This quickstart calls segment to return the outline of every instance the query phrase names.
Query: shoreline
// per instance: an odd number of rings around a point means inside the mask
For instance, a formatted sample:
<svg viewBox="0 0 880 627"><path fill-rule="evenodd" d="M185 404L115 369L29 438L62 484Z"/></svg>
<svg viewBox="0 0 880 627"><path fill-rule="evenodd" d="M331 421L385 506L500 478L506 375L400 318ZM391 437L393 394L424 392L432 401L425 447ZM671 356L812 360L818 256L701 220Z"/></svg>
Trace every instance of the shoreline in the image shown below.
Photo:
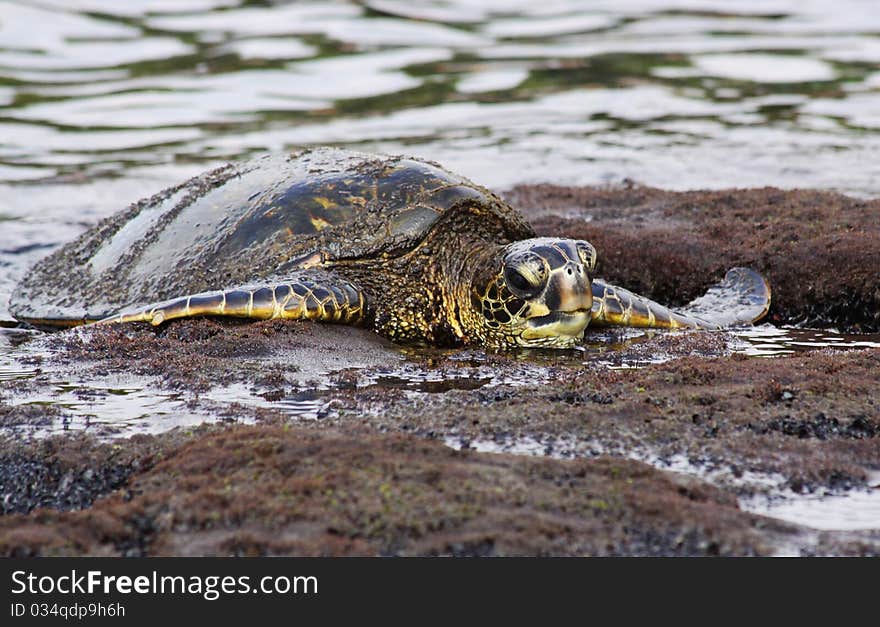
<svg viewBox="0 0 880 627"><path fill-rule="evenodd" d="M249 325L190 319L161 328L108 327L38 336L32 366L40 374L0 384L0 487L5 515L0 516L0 554L11 556L69 554L102 555L772 555L777 554L880 555L880 530L821 531L742 511L741 498L870 490L880 465L880 349L823 349L770 358L745 357L727 350L728 333L657 333L615 344L607 352L623 362L663 354L670 360L633 369L615 369L569 355L402 350L361 329L268 321ZM641 187L570 187L519 186L505 195L543 234L588 239L598 248L601 277L674 307L698 295L730 266L746 265L766 274L773 290L770 322L833 326L850 331L880 331L876 268L880 266L880 203L823 192L774 189L674 192ZM153 382L150 390L174 395L193 414L216 416L216 424L124 438L71 433L31 442L15 436L19 426L64 418L63 405L15 403L29 394L48 394L66 379L79 399L109 393L89 387L90 380L116 373ZM327 412L308 421L291 421L282 404L315 393ZM210 397L212 393L237 384L266 400L260 408ZM416 394L399 373L415 373L426 393ZM499 381L479 383L487 371Z"/></svg>

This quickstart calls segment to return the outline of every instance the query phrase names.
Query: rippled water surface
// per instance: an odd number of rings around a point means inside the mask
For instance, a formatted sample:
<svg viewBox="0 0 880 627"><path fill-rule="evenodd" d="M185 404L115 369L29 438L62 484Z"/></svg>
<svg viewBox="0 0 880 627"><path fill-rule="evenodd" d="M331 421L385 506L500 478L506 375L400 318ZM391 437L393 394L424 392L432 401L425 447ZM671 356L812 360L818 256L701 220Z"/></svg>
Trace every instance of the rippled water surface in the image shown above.
<svg viewBox="0 0 880 627"><path fill-rule="evenodd" d="M223 0L0 0L0 319L7 317L6 305L12 285L32 262L92 223L132 201L222 161L262 151L330 143L381 151L401 151L429 157L497 189L527 181L594 183L628 178L668 188L778 185L832 188L859 195L878 195L880 185L880 13L874 0L599 0L587 3L572 0L388 0L300 2L249 2Z"/></svg>

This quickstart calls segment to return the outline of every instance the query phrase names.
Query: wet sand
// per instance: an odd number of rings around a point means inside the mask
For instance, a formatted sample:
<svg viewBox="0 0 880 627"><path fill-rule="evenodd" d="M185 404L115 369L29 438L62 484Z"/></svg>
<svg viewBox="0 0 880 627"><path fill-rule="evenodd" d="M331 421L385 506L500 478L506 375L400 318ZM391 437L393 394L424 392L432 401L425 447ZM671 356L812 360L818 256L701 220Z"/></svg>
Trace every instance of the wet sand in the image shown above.
<svg viewBox="0 0 880 627"><path fill-rule="evenodd" d="M880 350L818 350L769 359L730 354L728 333L653 333L593 359L552 352L402 351L364 330L277 322L235 324L193 319L155 330L136 326L90 329L43 336L45 366L83 380L116 372L149 378L158 389L177 390L195 411L224 419L225 423L126 438L77 434L32 441L10 436L0 442L0 555L657 555L880 554L880 524L873 530L823 532L742 511L739 500L757 495L775 499L794 493L838 493L870 487L880 466ZM765 189L675 193L640 187L588 188L529 186L508 193L541 233L589 239L599 249L601 277L675 306L695 297L733 265L749 265L767 276L774 291L770 320L877 332L880 300L876 267L880 267L880 204L827 193ZM57 406L13 405L14 397L39 390L49 379L37 377L4 383L0 391L0 423L8 427L57 419ZM336 371L322 397L325 412L317 420L293 422L272 400L282 399L329 371ZM383 375L401 366L436 374L433 393L415 394ZM268 402L262 407L210 400L208 391L243 383ZM613 365L647 361L658 354L671 360L635 369L613 369ZM475 368L496 374L491 386L473 378Z"/></svg>

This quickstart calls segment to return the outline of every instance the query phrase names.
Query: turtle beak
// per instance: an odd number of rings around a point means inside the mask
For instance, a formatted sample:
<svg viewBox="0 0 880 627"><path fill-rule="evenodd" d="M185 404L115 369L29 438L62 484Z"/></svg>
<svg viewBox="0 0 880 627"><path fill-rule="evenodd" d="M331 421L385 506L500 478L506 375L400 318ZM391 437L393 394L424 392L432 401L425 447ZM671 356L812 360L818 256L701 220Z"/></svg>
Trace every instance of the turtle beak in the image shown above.
<svg viewBox="0 0 880 627"><path fill-rule="evenodd" d="M592 293L590 276L582 264L568 263L553 273L547 289L546 303L551 310L567 313L589 311L592 307Z"/></svg>
<svg viewBox="0 0 880 627"><path fill-rule="evenodd" d="M545 293L544 304L550 312L546 315L528 319L528 328L523 332L523 337L528 340L542 337L555 336L581 337L591 319L590 312L593 300L589 274L584 266L574 263L568 263L552 273Z"/></svg>

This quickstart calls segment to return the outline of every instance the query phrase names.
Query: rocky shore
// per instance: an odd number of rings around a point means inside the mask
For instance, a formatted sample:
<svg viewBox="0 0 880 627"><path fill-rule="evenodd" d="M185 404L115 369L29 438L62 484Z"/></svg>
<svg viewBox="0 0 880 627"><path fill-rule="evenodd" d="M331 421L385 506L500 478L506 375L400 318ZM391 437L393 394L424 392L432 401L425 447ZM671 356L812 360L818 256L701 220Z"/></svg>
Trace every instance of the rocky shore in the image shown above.
<svg viewBox="0 0 880 627"><path fill-rule="evenodd" d="M0 555L43 555L880 555L880 527L851 531L821 531L742 510L743 499L870 490L880 467L880 350L813 350L768 359L732 352L729 333L602 334L588 338L584 351L502 353L400 349L361 329L275 322L245 324L190 319L155 330L136 326L83 329L36 337L28 358L37 375L0 384ZM599 276L665 303L678 306L697 296L732 266L747 265L766 275L774 293L768 321L875 333L880 331L880 201L864 201L826 192L767 189L677 193L642 187L575 188L539 185L517 187L506 194L542 234L588 239L599 249ZM29 425L51 424L64 418L64 406L20 401L49 390L62 373L86 397L91 379L120 373L179 396L191 412L213 418L210 424L151 435L117 436L99 428L38 439L21 437ZM310 393L322 407L313 420L292 420L283 400ZM217 402L209 392L232 384L244 386L260 403Z"/></svg>

